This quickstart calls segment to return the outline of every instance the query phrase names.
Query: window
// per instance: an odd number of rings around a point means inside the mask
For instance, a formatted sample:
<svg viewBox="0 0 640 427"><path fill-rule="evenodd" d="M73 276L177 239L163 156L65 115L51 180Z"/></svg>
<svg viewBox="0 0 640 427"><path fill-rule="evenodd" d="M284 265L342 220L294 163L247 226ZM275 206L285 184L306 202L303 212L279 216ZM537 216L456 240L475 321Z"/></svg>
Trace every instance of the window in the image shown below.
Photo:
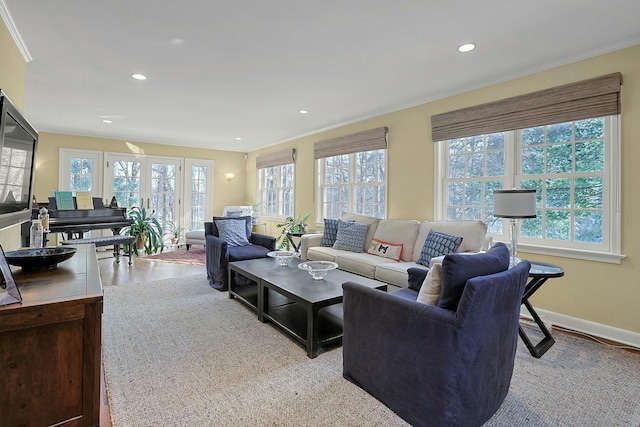
<svg viewBox="0 0 640 427"><path fill-rule="evenodd" d="M535 189L537 200L537 218L521 220L518 246L527 251L556 254L564 250L565 255L607 261L605 254L619 254L618 185L619 155L618 116L608 116L533 127L514 131L458 138L438 143L440 171L435 171L441 196L437 213L443 218L452 220L469 219L481 219L487 223L490 232L499 240L507 241L509 231L502 219L493 217L493 190L510 188ZM600 253L591 258L586 253Z"/></svg>
<svg viewBox="0 0 640 427"><path fill-rule="evenodd" d="M288 149L276 152L259 156L256 159L256 167L258 171L257 200L257 204L262 215L280 218L285 218L294 215L294 186L295 170L294 166L295 158L295 149Z"/></svg>
<svg viewBox="0 0 640 427"><path fill-rule="evenodd" d="M386 149L373 150L327 157L318 160L318 175L320 201L319 205L321 210L319 218L339 218L343 211L382 218L386 217Z"/></svg>
<svg viewBox="0 0 640 427"><path fill-rule="evenodd" d="M283 165L267 167L258 170L258 177L259 181L258 190L258 202L262 214L267 216L280 217L294 216L294 173L295 169L293 163L288 163Z"/></svg>
<svg viewBox="0 0 640 427"><path fill-rule="evenodd" d="M347 212L382 218L386 217L386 181L387 139L388 127L380 127L328 140L317 142L314 147L314 157L317 161L317 183L318 187L316 195L318 209L317 218L339 218L343 212Z"/></svg>

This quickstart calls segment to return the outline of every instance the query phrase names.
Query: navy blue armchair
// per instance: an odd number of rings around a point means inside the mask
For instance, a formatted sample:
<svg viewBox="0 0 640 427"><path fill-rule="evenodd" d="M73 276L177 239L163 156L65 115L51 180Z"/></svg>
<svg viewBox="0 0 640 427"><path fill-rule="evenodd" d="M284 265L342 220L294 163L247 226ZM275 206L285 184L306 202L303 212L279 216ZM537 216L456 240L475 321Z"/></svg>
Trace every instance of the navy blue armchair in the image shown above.
<svg viewBox="0 0 640 427"><path fill-rule="evenodd" d="M212 222L205 222L205 232L206 266L207 276L210 286L218 290L224 291L228 290L228 262L268 257L268 252L275 250L276 238L271 236L256 233L252 233L251 216L245 217L214 217ZM232 246L226 241L219 237L219 233L215 223L216 219L245 221L246 225L246 235L249 244L242 246Z"/></svg>
<svg viewBox="0 0 640 427"><path fill-rule="evenodd" d="M418 291L406 288L390 293L370 289L352 282L343 283L344 298L343 376L378 399L406 421L415 426L480 426L496 412L507 395L513 371L517 342L520 306L530 266L527 260L508 270L508 249L502 247L488 252L499 252L499 273L473 277L472 271L475 265L484 274L482 264L484 255L448 255L443 261L441 282L444 290L446 280L458 282L460 294L454 309L428 305L416 302ZM414 280L427 274L425 269L422 275L413 272Z"/></svg>

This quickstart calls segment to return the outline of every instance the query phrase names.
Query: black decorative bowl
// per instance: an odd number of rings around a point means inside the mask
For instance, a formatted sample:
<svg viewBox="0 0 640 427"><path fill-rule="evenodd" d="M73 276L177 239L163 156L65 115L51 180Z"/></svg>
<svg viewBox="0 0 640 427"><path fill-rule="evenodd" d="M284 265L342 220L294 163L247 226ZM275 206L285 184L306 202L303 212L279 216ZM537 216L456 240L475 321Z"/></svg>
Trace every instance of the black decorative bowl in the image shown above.
<svg viewBox="0 0 640 427"><path fill-rule="evenodd" d="M58 263L62 262L70 258L76 253L77 248L49 247L44 248L36 248L24 249L8 252L5 255L8 263L12 265L19 266L26 270L33 270L52 269L57 267Z"/></svg>

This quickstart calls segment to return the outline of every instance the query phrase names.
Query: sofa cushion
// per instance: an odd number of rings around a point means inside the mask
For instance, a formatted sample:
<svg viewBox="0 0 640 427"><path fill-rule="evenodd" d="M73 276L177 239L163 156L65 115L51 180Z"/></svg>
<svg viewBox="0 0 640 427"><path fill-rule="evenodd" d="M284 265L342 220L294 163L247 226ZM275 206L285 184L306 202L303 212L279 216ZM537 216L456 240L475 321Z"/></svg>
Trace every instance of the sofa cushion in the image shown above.
<svg viewBox="0 0 640 427"><path fill-rule="evenodd" d="M373 238L370 246L367 251L367 253L398 261L401 259L403 251L403 243L396 244L383 241Z"/></svg>
<svg viewBox="0 0 640 427"><path fill-rule="evenodd" d="M332 247L336 240L338 229L338 219L332 219L324 218L324 228L321 246L326 247Z"/></svg>
<svg viewBox="0 0 640 427"><path fill-rule="evenodd" d="M418 265L412 262L403 262L405 261L396 262L389 260L385 260L385 262L381 263L376 266L374 279L392 284L399 287L407 287L408 281L408 269L414 267L418 267Z"/></svg>
<svg viewBox="0 0 640 427"><path fill-rule="evenodd" d="M259 258L266 258L268 257L267 253L271 250L262 246L258 245L248 244L250 245L242 246L228 247L228 254L230 262L234 261L238 261L254 259Z"/></svg>
<svg viewBox="0 0 640 427"><path fill-rule="evenodd" d="M227 242L228 246L232 247L237 246L245 246L249 244L248 237L246 233L246 227L244 221L240 221L232 219L218 219L214 221L220 238Z"/></svg>
<svg viewBox="0 0 640 427"><path fill-rule="evenodd" d="M487 226L483 221L475 220L466 220L462 221L429 221L421 223L411 259L415 262L419 257L423 246L430 229L442 233L463 237L463 241L456 251L457 253L466 252L478 252L482 250L484 245L487 231Z"/></svg>
<svg viewBox="0 0 640 427"><path fill-rule="evenodd" d="M381 261L380 257L366 253L357 253L345 251L341 251L335 258L335 262L338 263L340 269L346 271L370 278L374 278L375 276L376 268Z"/></svg>
<svg viewBox="0 0 640 427"><path fill-rule="evenodd" d="M370 245L380 220L379 218L361 215L343 212L340 219L344 221L354 221L363 224L369 224L369 229L368 229L364 245L364 248L368 248Z"/></svg>
<svg viewBox="0 0 640 427"><path fill-rule="evenodd" d="M410 261L411 257L418 234L420 222L412 220L390 219L384 219L379 221L376 229L373 238L382 241L397 244L403 244L402 261Z"/></svg>
<svg viewBox="0 0 640 427"><path fill-rule="evenodd" d="M338 220L338 230L335 243L334 243L333 248L359 253L364 252L366 236L369 228L369 224L364 224L356 222Z"/></svg>
<svg viewBox="0 0 640 427"><path fill-rule="evenodd" d="M460 245L463 239L462 237L441 233L431 230L427 236L421 252L420 256L416 262L429 267L431 258L454 253Z"/></svg>
<svg viewBox="0 0 640 427"><path fill-rule="evenodd" d="M417 301L424 304L436 306L440 298L441 284L441 264L435 264L429 271L422 285L418 294Z"/></svg>
<svg viewBox="0 0 640 427"><path fill-rule="evenodd" d="M327 247L317 246L309 248L306 255L306 259L310 261L327 261L336 262L336 255L343 253L344 251L339 250Z"/></svg>
<svg viewBox="0 0 640 427"><path fill-rule="evenodd" d="M451 254L444 257L441 270L441 292L438 306L452 311L456 310L467 280L473 277L489 275L507 270L509 266L510 256L507 246L503 243L497 243L485 253L478 254L471 256L465 256L461 254Z"/></svg>
<svg viewBox="0 0 640 427"><path fill-rule="evenodd" d="M216 225L216 220L226 220L245 221L246 227L246 236L248 240L251 236L252 230L252 222L251 216L237 217L215 217L214 215L212 223L212 234L217 237L220 237L218 229Z"/></svg>

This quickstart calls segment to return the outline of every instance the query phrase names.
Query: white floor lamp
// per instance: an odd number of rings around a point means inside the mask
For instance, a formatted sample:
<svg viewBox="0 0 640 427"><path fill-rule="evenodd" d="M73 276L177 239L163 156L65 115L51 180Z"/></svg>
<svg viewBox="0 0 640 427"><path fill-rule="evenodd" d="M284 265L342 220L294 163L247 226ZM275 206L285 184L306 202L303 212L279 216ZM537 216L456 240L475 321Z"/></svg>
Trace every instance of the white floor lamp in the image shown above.
<svg viewBox="0 0 640 427"><path fill-rule="evenodd" d="M536 190L519 190L513 189L511 190L498 190L494 191L494 217L507 218L511 220L511 229L510 233L511 241L511 253L510 268L521 261L516 255L517 251L517 223L519 219L532 218L536 218Z"/></svg>

